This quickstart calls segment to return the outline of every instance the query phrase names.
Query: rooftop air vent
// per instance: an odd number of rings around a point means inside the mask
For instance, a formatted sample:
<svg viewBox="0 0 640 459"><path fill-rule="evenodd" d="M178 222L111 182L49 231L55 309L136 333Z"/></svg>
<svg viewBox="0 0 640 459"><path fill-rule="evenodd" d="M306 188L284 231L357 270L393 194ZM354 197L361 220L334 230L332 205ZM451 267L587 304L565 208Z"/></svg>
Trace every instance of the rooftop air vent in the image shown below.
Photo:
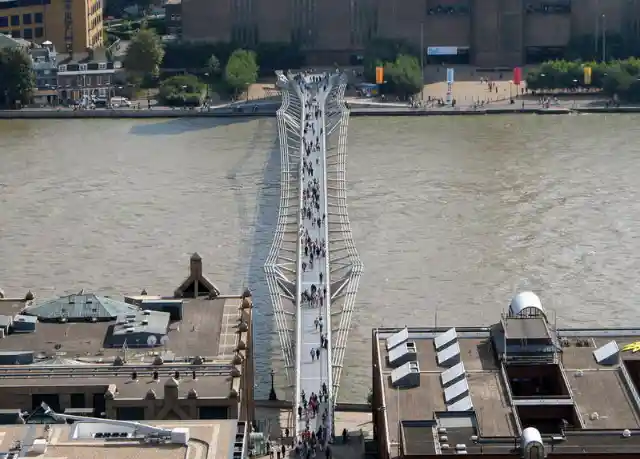
<svg viewBox="0 0 640 459"><path fill-rule="evenodd" d="M420 386L420 373L418 361L412 361L404 364L398 368L394 369L391 373L391 379L392 387L397 388L404 388L406 389Z"/></svg>

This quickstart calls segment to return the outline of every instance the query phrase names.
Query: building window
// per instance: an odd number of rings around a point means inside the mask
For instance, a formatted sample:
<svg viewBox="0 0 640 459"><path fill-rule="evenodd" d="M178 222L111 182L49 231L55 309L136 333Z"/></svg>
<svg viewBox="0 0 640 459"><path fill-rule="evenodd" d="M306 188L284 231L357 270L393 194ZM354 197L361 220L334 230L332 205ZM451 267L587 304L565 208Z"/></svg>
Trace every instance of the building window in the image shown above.
<svg viewBox="0 0 640 459"><path fill-rule="evenodd" d="M27 28L23 29L23 38L28 39L32 39L33 37L33 30L30 28Z"/></svg>
<svg viewBox="0 0 640 459"><path fill-rule="evenodd" d="M9 20L7 16L0 16L0 27L8 27L9 25Z"/></svg>
<svg viewBox="0 0 640 459"><path fill-rule="evenodd" d="M65 65L61 65L58 67L58 71L61 72L66 72L67 68L67 66Z"/></svg>
<svg viewBox="0 0 640 459"><path fill-rule="evenodd" d="M14 26L19 26L20 24L20 19L19 15L12 15L11 18L11 25Z"/></svg>
<svg viewBox="0 0 640 459"><path fill-rule="evenodd" d="M101 70L106 70L107 68L107 63L106 63L103 62L98 64L98 69Z"/></svg>
<svg viewBox="0 0 640 459"><path fill-rule="evenodd" d="M144 420L145 416L144 411L145 411L144 407L123 407L121 408L117 408L117 419L122 420Z"/></svg>
<svg viewBox="0 0 640 459"><path fill-rule="evenodd" d="M36 27L35 30L35 37L38 38L42 38L44 34L43 33L43 28L41 27Z"/></svg>
<svg viewBox="0 0 640 459"><path fill-rule="evenodd" d="M28 25L32 24L32 17L30 13L26 13L28 14L23 14L23 23L24 25Z"/></svg>
<svg viewBox="0 0 640 459"><path fill-rule="evenodd" d="M85 397L84 393L72 393L70 396L70 400L71 408L85 408L86 406L85 401Z"/></svg>
<svg viewBox="0 0 640 459"><path fill-rule="evenodd" d="M43 22L43 14L41 13L35 13L34 18L34 22L37 24L42 24Z"/></svg>
<svg viewBox="0 0 640 459"><path fill-rule="evenodd" d="M79 70L82 71L87 71L87 64L79 64Z"/></svg>
<svg viewBox="0 0 640 459"><path fill-rule="evenodd" d="M14 38L21 38L20 30L12 30L11 33L11 37Z"/></svg>

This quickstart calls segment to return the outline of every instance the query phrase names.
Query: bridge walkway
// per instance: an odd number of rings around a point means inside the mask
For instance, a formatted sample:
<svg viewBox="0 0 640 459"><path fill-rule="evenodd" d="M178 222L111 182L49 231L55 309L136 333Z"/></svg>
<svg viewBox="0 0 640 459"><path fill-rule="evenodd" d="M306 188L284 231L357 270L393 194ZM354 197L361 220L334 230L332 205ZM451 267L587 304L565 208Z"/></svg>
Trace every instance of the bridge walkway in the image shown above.
<svg viewBox="0 0 640 459"><path fill-rule="evenodd" d="M300 240L298 257L300 261L299 280L298 284L300 293L297 325L299 349L297 375L299 382L297 414L303 416L298 416L297 427L298 434L319 431L320 427L326 428L325 432L331 432L332 412L330 392L332 388L331 349L329 345L331 323L329 281L330 276L328 250L326 174L326 162L324 106L330 87L329 81L323 76L315 75L304 77L306 82L300 83L297 90L303 105L301 124L303 142L301 147L300 224ZM317 400L310 402L312 394L317 395Z"/></svg>

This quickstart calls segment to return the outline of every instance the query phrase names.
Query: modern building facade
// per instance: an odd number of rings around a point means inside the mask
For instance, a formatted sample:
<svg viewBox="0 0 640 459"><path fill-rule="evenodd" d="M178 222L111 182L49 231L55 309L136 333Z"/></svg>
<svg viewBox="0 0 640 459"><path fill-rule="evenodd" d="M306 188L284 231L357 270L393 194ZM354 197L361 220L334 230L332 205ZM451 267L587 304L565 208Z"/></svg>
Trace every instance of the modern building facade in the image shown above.
<svg viewBox="0 0 640 459"><path fill-rule="evenodd" d="M188 41L236 42L251 45L261 42L297 42L306 50L311 60L320 63L347 63L363 50L369 40L376 38L405 39L417 46L424 45L425 55L430 47L433 55L457 56L457 60L485 67L511 66L526 63L528 55L551 54L567 46L572 37L591 35L599 36L604 31L637 37L640 33L640 1L636 0L354 0L347 2L339 0L184 0L182 8L183 36Z"/></svg>
<svg viewBox="0 0 640 459"><path fill-rule="evenodd" d="M102 10L102 0L0 0L0 33L9 34L13 37L20 38L38 43L50 40L60 52L82 52L88 49L92 49L103 45Z"/></svg>
<svg viewBox="0 0 640 459"><path fill-rule="evenodd" d="M164 5L165 20L168 34L179 38L182 34L182 17L181 19L182 1L180 0L168 0Z"/></svg>

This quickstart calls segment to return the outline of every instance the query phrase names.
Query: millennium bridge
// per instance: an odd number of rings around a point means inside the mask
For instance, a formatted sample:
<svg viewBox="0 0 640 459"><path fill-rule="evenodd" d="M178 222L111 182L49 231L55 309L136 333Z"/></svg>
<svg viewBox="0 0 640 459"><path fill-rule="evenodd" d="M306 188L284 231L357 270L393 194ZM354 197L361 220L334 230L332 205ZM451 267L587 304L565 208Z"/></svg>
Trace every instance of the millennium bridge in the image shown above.
<svg viewBox="0 0 640 459"><path fill-rule="evenodd" d="M347 135L349 112L343 101L347 82L346 75L338 72L318 74L304 73L297 74L277 72L277 85L282 93L282 104L277 113L278 130L281 155L281 190L278 223L271 250L265 264L265 270L288 380L293 392L293 415L296 437L300 438L324 428L326 442L334 431L333 414L338 395L343 364L359 281L363 268L354 245L347 210L346 173ZM312 393L318 395L317 401L310 398Z"/></svg>

